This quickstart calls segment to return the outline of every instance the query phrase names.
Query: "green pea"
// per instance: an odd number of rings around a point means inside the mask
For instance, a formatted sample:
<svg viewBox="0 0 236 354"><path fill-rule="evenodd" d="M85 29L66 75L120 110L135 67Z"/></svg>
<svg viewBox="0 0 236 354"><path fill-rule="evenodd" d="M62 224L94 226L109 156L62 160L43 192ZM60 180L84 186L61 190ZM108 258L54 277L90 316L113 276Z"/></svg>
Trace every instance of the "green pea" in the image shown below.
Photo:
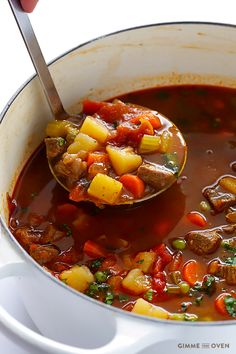
<svg viewBox="0 0 236 354"><path fill-rule="evenodd" d="M173 247L174 248L178 250L184 250L186 247L186 241L183 239L176 239L172 241L172 245Z"/></svg>
<svg viewBox="0 0 236 354"><path fill-rule="evenodd" d="M206 212L210 210L211 208L209 204L205 201L201 201L199 205L201 211L204 211L202 212L206 211Z"/></svg>
<svg viewBox="0 0 236 354"><path fill-rule="evenodd" d="M183 281L178 284L180 288L180 290L182 294L186 294L189 293L190 289L190 285L186 282Z"/></svg>
<svg viewBox="0 0 236 354"><path fill-rule="evenodd" d="M105 271L97 271L94 275L97 282L102 283L106 281L108 277L108 273Z"/></svg>

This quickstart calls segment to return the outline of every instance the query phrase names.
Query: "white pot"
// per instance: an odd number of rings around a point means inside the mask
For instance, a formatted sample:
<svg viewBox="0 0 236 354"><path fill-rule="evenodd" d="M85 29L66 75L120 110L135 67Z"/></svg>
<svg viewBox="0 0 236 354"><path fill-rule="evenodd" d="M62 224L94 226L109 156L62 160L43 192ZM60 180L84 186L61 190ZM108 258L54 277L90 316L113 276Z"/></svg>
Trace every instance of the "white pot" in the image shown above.
<svg viewBox="0 0 236 354"><path fill-rule="evenodd" d="M25 344L42 349L49 353L150 353L157 353L159 342L175 340L175 352L181 349L182 343L192 344L196 347L190 353L197 353L204 343L209 343L210 348L216 351L215 346L222 344L227 353L236 353L236 347L233 335L235 321L208 323L193 323L155 320L134 315L98 302L69 288L41 268L19 245L7 229L8 212L6 198L6 192L11 193L17 177L27 159L43 139L45 126L51 115L37 78L28 81L17 93L2 113L0 129L0 159L1 163L0 200L2 231L0 241L0 278L17 275L19 288L26 308L42 335L37 334L20 324L0 307L0 320L3 329ZM159 85L188 83L199 84L204 83L236 87L236 28L232 26L200 23L175 23L148 26L132 29L109 35L84 44L64 55L50 65L51 72L65 107L72 108L73 113L79 110L79 103L83 97L88 97L103 100L126 92Z"/></svg>

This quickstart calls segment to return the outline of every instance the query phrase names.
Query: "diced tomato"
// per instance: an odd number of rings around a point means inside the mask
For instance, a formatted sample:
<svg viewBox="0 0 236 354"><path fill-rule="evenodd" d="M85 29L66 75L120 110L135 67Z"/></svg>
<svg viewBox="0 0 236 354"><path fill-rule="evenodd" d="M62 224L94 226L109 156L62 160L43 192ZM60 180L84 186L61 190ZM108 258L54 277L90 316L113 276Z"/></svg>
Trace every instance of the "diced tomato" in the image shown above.
<svg viewBox="0 0 236 354"><path fill-rule="evenodd" d="M173 257L171 252L170 251L164 243L161 244L156 246L152 249L152 250L158 254L161 257L163 266L164 267L169 263L172 261L172 257Z"/></svg>
<svg viewBox="0 0 236 354"><path fill-rule="evenodd" d="M96 258L104 257L105 258L108 254L108 252L101 246L95 242L91 240L87 240L84 245L83 250L89 257Z"/></svg>
<svg viewBox="0 0 236 354"><path fill-rule="evenodd" d="M62 204L57 207L56 214L57 218L63 223L64 222L71 221L75 219L78 213L79 209L75 205L68 203L64 203L66 204Z"/></svg>
<svg viewBox="0 0 236 354"><path fill-rule="evenodd" d="M92 115L99 111L99 109L101 109L105 103L104 102L94 101L88 99L84 99L86 100L83 100L83 113L84 113L88 115Z"/></svg>
<svg viewBox="0 0 236 354"><path fill-rule="evenodd" d="M191 212L187 214L187 219L192 223L196 225L201 227L205 227L207 225L207 221L204 215L198 212L194 211Z"/></svg>
<svg viewBox="0 0 236 354"><path fill-rule="evenodd" d="M156 291L158 295L162 295L164 292L166 285L166 281L165 274L163 272L159 272L155 274L152 281L152 288Z"/></svg>
<svg viewBox="0 0 236 354"><path fill-rule="evenodd" d="M143 120L139 126L135 126L128 122L123 123L118 126L116 135L111 138L110 141L114 141L116 143L120 145L127 145L131 146L136 147L139 143L144 134L149 135L153 135L154 133L153 128L149 121L147 120Z"/></svg>
<svg viewBox="0 0 236 354"><path fill-rule="evenodd" d="M114 257L109 257L104 260L99 268L99 270L103 271L104 270L109 270L111 274L116 275L117 275L123 272L124 269L118 264L116 258Z"/></svg>
<svg viewBox="0 0 236 354"><path fill-rule="evenodd" d="M157 256L157 258L154 264L153 270L153 274L155 274L163 270L164 268L161 256Z"/></svg>
<svg viewBox="0 0 236 354"><path fill-rule="evenodd" d="M108 280L108 283L112 288L114 292L119 292L121 289L121 283L123 279L122 277L118 275L113 275L115 276L111 276Z"/></svg>
<svg viewBox="0 0 236 354"><path fill-rule="evenodd" d="M85 188L79 184L78 184L70 191L69 198L69 199L73 201L78 202L82 201L86 199L85 194Z"/></svg>

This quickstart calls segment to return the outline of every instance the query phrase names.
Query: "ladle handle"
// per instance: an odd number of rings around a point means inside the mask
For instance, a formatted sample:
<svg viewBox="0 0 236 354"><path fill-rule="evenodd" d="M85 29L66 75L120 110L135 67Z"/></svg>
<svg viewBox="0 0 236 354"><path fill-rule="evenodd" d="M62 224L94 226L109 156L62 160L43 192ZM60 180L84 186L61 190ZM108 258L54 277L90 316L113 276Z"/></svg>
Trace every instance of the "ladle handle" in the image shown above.
<svg viewBox="0 0 236 354"><path fill-rule="evenodd" d="M8 0L10 6L13 13L18 26L31 59L39 78L50 107L54 117L58 119L62 119L65 114L65 111L57 91L46 63L39 45L28 16L22 9L19 0Z"/></svg>

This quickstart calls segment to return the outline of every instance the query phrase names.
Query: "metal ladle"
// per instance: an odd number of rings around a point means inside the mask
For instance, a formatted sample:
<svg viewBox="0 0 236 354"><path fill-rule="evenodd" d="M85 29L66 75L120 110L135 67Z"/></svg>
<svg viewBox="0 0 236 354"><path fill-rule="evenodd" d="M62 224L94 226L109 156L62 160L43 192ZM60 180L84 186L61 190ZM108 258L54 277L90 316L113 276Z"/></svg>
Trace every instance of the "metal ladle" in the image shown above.
<svg viewBox="0 0 236 354"><path fill-rule="evenodd" d="M49 105L53 115L56 120L67 120L74 124L78 127L82 121L81 116L67 113L64 108L50 73L35 35L28 16L22 9L19 0L8 0L10 6L29 54L40 81ZM156 192L141 199L129 201L119 204L132 204L137 202L139 203L147 200L153 198L167 189L176 181L177 176L173 181ZM68 189L55 173L53 166L49 159L48 161L49 167L54 177L63 188ZM185 165L186 159L186 149L180 165L178 176L180 175ZM181 133L175 125L167 118L161 115L164 119L172 124L178 130L177 134L181 137L180 141L184 144L184 139Z"/></svg>

